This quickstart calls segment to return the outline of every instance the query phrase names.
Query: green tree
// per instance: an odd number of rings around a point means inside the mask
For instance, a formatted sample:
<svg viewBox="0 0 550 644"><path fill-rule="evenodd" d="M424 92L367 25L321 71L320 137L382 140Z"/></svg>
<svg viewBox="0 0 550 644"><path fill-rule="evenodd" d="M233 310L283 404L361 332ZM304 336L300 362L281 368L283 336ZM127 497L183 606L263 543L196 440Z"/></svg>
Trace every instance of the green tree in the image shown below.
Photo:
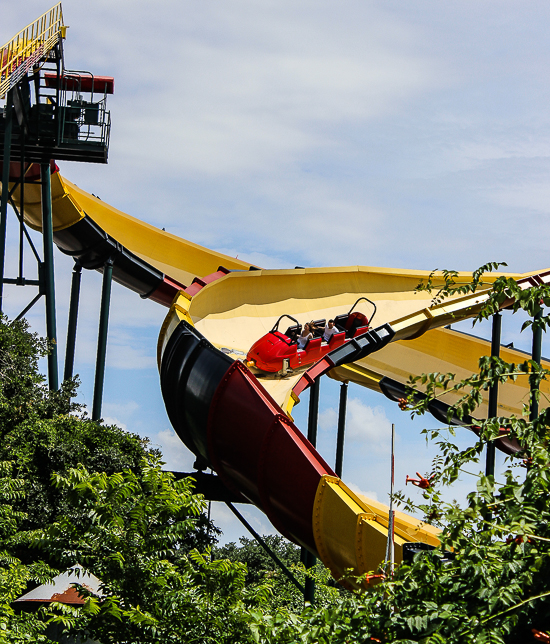
<svg viewBox="0 0 550 644"><path fill-rule="evenodd" d="M150 456L139 475L129 470L111 475L90 473L82 467L54 476L56 486L63 490L68 500L68 512L54 523L28 534L29 541L39 550L47 552L64 568L79 563L102 581L102 596L94 596L83 588L82 592L89 597L83 607L53 606L59 612L53 621L61 624L71 633L91 637L105 644L164 642L253 642L247 610L265 606L271 590L263 586L246 587L246 566L226 560L211 560L210 554L192 550L184 553L185 540L205 504L204 499L192 494L192 481L188 479L175 481L173 475L161 471L159 463Z"/></svg>
<svg viewBox="0 0 550 644"><path fill-rule="evenodd" d="M45 563L39 561L26 565L11 554L11 548L19 533L19 526L25 515L13 508L13 503L19 501L24 494L24 480L13 478L13 469L12 464L0 461L0 643L47 642L51 641L45 635L47 624L42 615L17 612L12 606L12 602L25 592L29 583L42 583L50 579L54 573Z"/></svg>
<svg viewBox="0 0 550 644"><path fill-rule="evenodd" d="M274 560L255 539L241 537L238 545L234 542L213 549L213 558L225 559L246 564L246 583L250 587L267 585L272 591L268 602L271 610L286 609L294 613L300 613L304 606L303 593L288 578ZM315 580L315 602L317 606L326 606L335 604L340 594L348 591L336 585L330 573L319 560L313 568L306 571L300 559L300 549L280 535L264 535L263 539L268 546L282 562L300 584L304 587L306 576Z"/></svg>
<svg viewBox="0 0 550 644"><path fill-rule="evenodd" d="M18 507L27 514L23 527L30 528L43 525L63 511L63 498L51 482L53 472L62 472L83 462L91 471L112 473L129 468L138 472L145 454L158 453L149 447L148 441L114 426L107 426L90 420L82 412L81 406L70 401L76 395L77 379L63 382L59 391L49 391L45 384L45 378L38 370L38 360L48 354L49 348L45 341L29 331L25 320L9 323L3 318L0 322L0 459L14 462L14 475L25 480L25 494Z"/></svg>
<svg viewBox="0 0 550 644"><path fill-rule="evenodd" d="M272 558L260 544L254 539L240 537L238 546L234 541L213 549L213 558L221 558L244 563L247 567L246 580L248 584L260 583L278 574L279 568ZM300 563L300 549L280 535L263 535L263 539L268 546L287 567L298 567Z"/></svg>
<svg viewBox="0 0 550 644"><path fill-rule="evenodd" d="M80 405L70 401L76 395L78 382L76 378L63 382L59 391L51 392L46 386L44 377L39 371L39 360L49 353L47 342L30 332L26 320L8 323L7 318L0 318L0 460L13 461L14 475L25 481L25 494L17 501L17 508L26 514L22 524L22 529L31 529L46 525L67 509L64 491L51 483L53 473L65 472L82 464L91 472L102 472L110 474L128 469L138 474L141 470L145 456L160 456L160 452L150 447L149 440L111 425L91 421ZM202 514L197 518L195 528L188 538L188 549L195 547L203 549L216 542L220 531ZM27 555L21 550L18 554L25 560Z"/></svg>
<svg viewBox="0 0 550 644"><path fill-rule="evenodd" d="M104 600L119 617L128 609L132 626L143 602L155 602L154 594L179 596L176 584L187 585L187 611L198 617L200 612L194 599L193 575L208 578L208 588L234 576L236 590L227 593L231 597L238 595L239 579L244 579L244 567L221 562L201 567L201 555L193 548L215 542L218 531L205 517L203 501L191 494L191 481L173 484L170 476L162 473L158 452L149 448L148 441L115 427L92 422L71 399L76 393L76 379L64 383L58 392L49 392L38 368L39 359L47 355L49 348L46 342L30 332L25 321L10 323L3 317L0 324L0 643L5 633L8 641L47 641L45 627L51 618L68 628L86 631L89 615L74 619L70 609L59 605L55 614L45 610L32 615L16 615L9 604L27 589L28 584L41 583L75 563L88 564L96 557L95 566L90 566L103 579L109 598ZM112 514L106 520L113 530L126 511L133 513L123 538L113 532L99 536L96 523L109 504ZM67 529L64 550L56 547L37 548L39 531L55 531L61 522ZM87 480L97 495L79 497L86 485L76 493L71 486L75 476ZM164 628L162 610L159 618L144 619L153 641L161 641L154 633ZM108 554L115 551L116 538L123 540L125 559L115 561ZM211 616L224 602L206 599ZM119 642L133 632L118 629ZM94 622L94 629L109 611L98 611L102 614ZM125 493L134 495L119 507L115 499L123 503ZM102 504L109 488L109 503ZM107 638L110 627L102 626ZM5 477L3 467L9 469L10 475ZM162 627L153 626L156 619Z"/></svg>

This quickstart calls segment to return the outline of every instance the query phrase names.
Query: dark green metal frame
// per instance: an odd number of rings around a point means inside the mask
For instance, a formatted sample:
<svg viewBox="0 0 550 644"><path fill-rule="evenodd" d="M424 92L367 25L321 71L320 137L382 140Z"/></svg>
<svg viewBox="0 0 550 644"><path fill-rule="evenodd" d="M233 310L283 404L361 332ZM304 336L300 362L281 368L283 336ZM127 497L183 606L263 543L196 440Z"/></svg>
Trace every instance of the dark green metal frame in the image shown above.
<svg viewBox="0 0 550 644"><path fill-rule="evenodd" d="M35 132L38 138L30 142L27 102L23 100L29 81L26 77L7 94L5 112L1 125L0 145L2 150L3 167L2 176L2 193L0 203L0 314L3 310L4 284L39 287L38 293L15 319L21 319L44 295L46 314L46 332L51 348L48 358L48 385L51 390L58 390L59 384L55 288L53 230L51 192L50 157L69 158L45 136ZM94 420L100 420L103 395L113 262L110 258L104 266L104 271L92 416ZM39 162L41 171L42 225L43 239L43 261L39 256L24 222L25 190L24 174L27 162ZM64 379L72 378L73 374L82 266L76 261L71 286L71 298L67 334ZM19 222L19 269L17 278L5 278L5 267L8 209L10 203ZM25 239L29 245L38 265L38 279L26 279L23 274L24 269L23 252ZM94 162L107 160L108 131L104 143L105 150L102 159L96 158L91 150L80 142L81 150L74 159ZM10 163L13 159L20 161L20 177L10 192ZM59 78L63 68L63 56L61 42L55 49L55 67ZM57 86L53 108L57 118L61 113L61 90ZM34 78L37 101L36 110L40 111L40 89L38 75L35 69ZM12 197L14 190L20 185L20 202L18 208Z"/></svg>
<svg viewBox="0 0 550 644"><path fill-rule="evenodd" d="M20 179L10 193L9 185L10 165L12 149L13 117L15 112L22 134L25 129L24 114L19 114L14 107L14 98L18 88L16 87L7 94L3 143L2 192L0 206L0 312L3 312L3 284L12 284L22 286L39 286L39 292L15 319L21 319L43 295L45 296L46 316L46 332L51 348L48 358L48 382L50 390L58 390L57 344L53 239L50 175L50 164L46 163L41 165L42 220L43 234L43 260L42 262L25 226L23 217L24 207L24 170L25 164L24 137L22 141L22 148L19 153L20 167ZM11 204L19 222L19 269L17 278L5 278L6 237L7 233L8 204ZM29 244L37 261L38 279L26 279L23 274L23 252L25 238ZM12 198L12 193L19 184L21 186L20 209L18 209Z"/></svg>
<svg viewBox="0 0 550 644"><path fill-rule="evenodd" d="M110 259L104 264L103 273L102 292L100 314L95 378L92 415L92 420L97 421L101 420L101 412L103 396L108 329L113 269L114 260Z"/></svg>
<svg viewBox="0 0 550 644"><path fill-rule="evenodd" d="M492 323L491 356L499 358L500 354L500 349L502 318L501 313L493 314ZM488 412L488 418L493 418L497 416L498 410L498 381L491 386L489 391ZM495 470L495 446L494 442L488 442L486 450L486 475L494 476Z"/></svg>

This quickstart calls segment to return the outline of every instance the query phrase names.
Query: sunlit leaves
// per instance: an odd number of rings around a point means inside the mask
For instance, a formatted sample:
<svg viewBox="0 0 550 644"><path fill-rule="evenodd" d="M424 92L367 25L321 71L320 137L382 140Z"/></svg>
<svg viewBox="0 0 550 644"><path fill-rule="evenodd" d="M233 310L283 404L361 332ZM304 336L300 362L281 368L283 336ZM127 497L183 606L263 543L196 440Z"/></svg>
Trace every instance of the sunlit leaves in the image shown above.
<svg viewBox="0 0 550 644"><path fill-rule="evenodd" d="M440 271L437 269L431 272L426 282L422 280L415 289L419 292L426 291L433 295L432 302L432 306L436 306L449 297L467 295L475 292L481 287L486 285L482 278L485 273L494 271L503 266L508 266L503 262L490 262L477 269L472 273L472 280L467 280L459 281L459 274L457 271L444 269Z"/></svg>

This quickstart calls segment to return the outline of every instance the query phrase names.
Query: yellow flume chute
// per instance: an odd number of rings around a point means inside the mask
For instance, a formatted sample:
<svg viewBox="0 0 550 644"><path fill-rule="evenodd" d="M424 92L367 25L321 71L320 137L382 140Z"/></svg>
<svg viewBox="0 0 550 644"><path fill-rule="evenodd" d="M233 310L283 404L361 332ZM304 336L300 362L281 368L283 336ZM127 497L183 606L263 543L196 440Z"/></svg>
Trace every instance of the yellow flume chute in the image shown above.
<svg viewBox="0 0 550 644"><path fill-rule="evenodd" d="M482 292L468 298L453 298L439 307L431 307L431 296L425 292L416 292L417 283L430 277L427 271L358 267L247 271L249 264L220 254L159 230L112 207L54 173L52 177L52 190L54 230L63 230L87 215L126 248L175 279L187 284L195 277L202 277L216 271L219 265L239 270L208 284L192 297L181 292L174 301L159 336L159 355L175 326L182 320L194 325L214 345L236 359L243 359L252 344L270 330L279 316L286 313L303 322L313 319L334 317L348 310L359 297L367 297L376 303L377 310L374 327L389 322L397 332L396 341L357 363L336 368L332 375L376 390L382 377L390 377L403 383L411 372L450 371L462 375L476 371L478 355L488 352L488 342L439 327L474 315L486 294ZM354 493L335 477L324 476L316 497L313 520L317 549L336 577L350 567L360 572L370 572L383 558L387 535L388 507ZM438 531L414 518L398 513L396 524L396 561L400 560L403 543L414 540L436 545ZM292 388L302 374L284 378L266 378L258 374L260 382L282 408L286 408ZM518 413L528 385L518 382L513 388L502 387L500 412ZM40 187L26 184L25 220L40 230ZM503 359L518 362L526 356L517 351L503 350ZM457 280L470 282L471 274L460 273ZM489 286L501 273L484 277ZM435 275L434 288L443 284L442 278ZM520 280L527 275L506 274Z"/></svg>

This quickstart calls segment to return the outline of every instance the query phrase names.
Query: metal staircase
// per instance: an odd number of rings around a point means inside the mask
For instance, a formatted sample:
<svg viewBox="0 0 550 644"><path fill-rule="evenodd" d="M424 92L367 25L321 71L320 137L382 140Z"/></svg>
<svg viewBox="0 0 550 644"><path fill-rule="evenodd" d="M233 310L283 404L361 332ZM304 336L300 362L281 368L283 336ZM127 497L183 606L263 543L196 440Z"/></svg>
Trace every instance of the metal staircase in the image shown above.
<svg viewBox="0 0 550 644"><path fill-rule="evenodd" d="M9 147L11 160L22 160L26 162L49 163L50 159L103 163L107 162L110 131L110 114L106 107L107 94L112 94L114 90L114 78L95 76L88 72L69 72L64 68L63 43L66 31L60 2L20 32L0 49L0 96L6 99L4 118L0 119L0 150L5 143L5 134L11 127ZM8 123L8 113L12 106L15 113L13 128Z"/></svg>
<svg viewBox="0 0 550 644"><path fill-rule="evenodd" d="M18 33L6 44L2 47L0 57L0 98L5 98L7 92L11 89L32 69L42 61L47 60L50 52L65 39L66 28L63 23L63 17L61 3L60 2Z"/></svg>

